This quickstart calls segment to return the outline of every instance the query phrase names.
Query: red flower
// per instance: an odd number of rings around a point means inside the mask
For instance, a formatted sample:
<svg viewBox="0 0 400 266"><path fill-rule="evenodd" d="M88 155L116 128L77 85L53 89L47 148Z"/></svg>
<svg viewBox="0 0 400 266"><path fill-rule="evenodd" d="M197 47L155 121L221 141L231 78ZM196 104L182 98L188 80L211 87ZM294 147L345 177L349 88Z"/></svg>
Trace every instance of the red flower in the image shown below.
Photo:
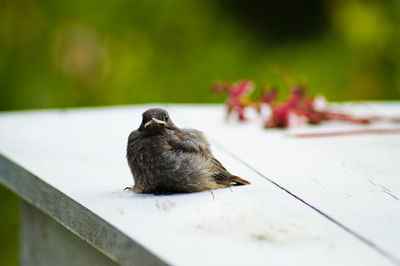
<svg viewBox="0 0 400 266"><path fill-rule="evenodd" d="M400 122L400 118L368 117L360 118L354 117L348 114L334 112L320 107L318 99L307 96L305 87L296 87L292 89L288 99L281 103L276 103L277 94L277 90L273 89L262 94L259 100L252 101L249 96L252 92L254 88L254 83L249 80L244 80L233 84L226 82L217 83L212 87L214 92L221 92L226 93L228 97L226 102L227 108L227 114L236 113L240 121L246 120L245 113L245 109L249 107L254 107L260 115L262 104L267 104L271 110L270 116L265 123L263 127L272 128L286 128L299 123L319 124L324 121L335 120L345 121L355 123L367 124L379 120L388 120L394 122Z"/></svg>
<svg viewBox="0 0 400 266"><path fill-rule="evenodd" d="M292 126L290 116L294 114L301 117L304 117L306 122L310 124L318 124L324 121L331 120L341 120L350 122L355 123L361 123L363 124L371 122L371 119L365 118L356 118L346 114L337 113L325 110L318 110L315 106L315 99L307 97L305 87L295 88L293 89L289 98L286 102L276 105L271 104L271 115L270 119L266 122L265 127L275 127L284 128Z"/></svg>
<svg viewBox="0 0 400 266"><path fill-rule="evenodd" d="M243 80L231 85L228 83L217 83L212 87L213 91L218 92L224 92L228 94L227 105L227 113L228 115L233 112L237 113L238 119L242 121L246 120L244 112L245 108L252 104L248 97L253 90L254 84L252 81L247 80Z"/></svg>
<svg viewBox="0 0 400 266"><path fill-rule="evenodd" d="M276 89L272 89L272 90L265 92L261 97L261 98L260 102L263 103L270 104L274 101L276 100L278 93L277 95L277 91Z"/></svg>
<svg viewBox="0 0 400 266"><path fill-rule="evenodd" d="M271 115L270 119L266 122L265 127L274 127L285 128L291 126L290 121L291 123L290 116L295 115L305 117L307 122L315 124L320 123L323 119L322 115L314 110L314 103L313 99L306 97L306 89L302 87L292 89L289 99L285 102L277 105L270 103L271 111Z"/></svg>

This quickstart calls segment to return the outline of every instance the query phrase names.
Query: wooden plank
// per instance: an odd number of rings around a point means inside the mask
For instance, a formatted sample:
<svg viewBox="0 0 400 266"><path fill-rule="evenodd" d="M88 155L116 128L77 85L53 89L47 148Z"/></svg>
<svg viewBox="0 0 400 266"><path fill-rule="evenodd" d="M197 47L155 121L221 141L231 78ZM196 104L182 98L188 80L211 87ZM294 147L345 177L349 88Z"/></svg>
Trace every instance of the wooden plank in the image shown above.
<svg viewBox="0 0 400 266"><path fill-rule="evenodd" d="M154 254L166 263L176 265L241 265L245 264L262 265L269 263L276 265L356 265L392 265L392 261L311 209L272 184L224 151L229 145L223 148L213 147L214 153L229 170L251 181L253 185L213 191L214 195L209 192L166 196L138 195L122 191L124 187L133 183L125 159L126 140L130 131L138 127L142 113L148 106L72 110L60 112L50 111L7 113L0 115L0 152L32 172L42 180L38 186L55 189L65 195L62 201L51 197L50 213L62 223L69 220L68 228L105 253L113 255L113 250L108 245L112 239L106 239L106 244L89 237L102 223L110 224L101 229L104 235L125 236ZM232 125L225 125L223 132L214 131L213 124L202 123L208 108L198 108L201 114L197 116L197 107L172 107L171 115L178 125L195 127L205 131L214 139L225 138L242 142L248 132L232 130ZM82 216L85 212L92 213L91 224L84 229L85 234L75 228L80 222L73 223L72 215L62 203L69 199L82 206ZM23 183L18 183L18 174L9 179L8 164L0 164L0 181L15 190L28 192L22 196L34 197L38 188L34 186L25 187ZM235 155L252 159L246 151L237 149ZM219 110L214 109L207 120L217 118ZM252 149L252 153L259 153L262 158L265 153L263 149ZM119 261L126 266L130 262L126 261ZM123 247L119 257L124 257Z"/></svg>
<svg viewBox="0 0 400 266"><path fill-rule="evenodd" d="M20 223L19 240L20 246L19 259L19 265L24 266L55 266L86 265L109 266L114 266L118 265L107 257L100 253L86 242L76 236L48 216L44 214L28 203L21 201L20 216Z"/></svg>
<svg viewBox="0 0 400 266"><path fill-rule="evenodd" d="M308 127L292 131L278 130L266 130L261 128L261 122L256 119L247 123L233 121L227 122L224 116L224 108L220 106L204 106L203 108L187 106L175 109L173 114L183 121L179 122L201 129L217 143L249 165L271 180L340 223L345 228L350 229L357 237L361 237L366 244L373 246L398 264L400 260L400 233L398 229L400 222L400 134L348 136L325 138L311 138L303 139L286 136L298 132L323 132L364 128L399 128L398 125L383 123L367 126L356 126L343 123L332 123L316 127ZM400 114L400 104L369 104L367 109L364 105L349 105L346 110L362 113L385 114L389 115Z"/></svg>
<svg viewBox="0 0 400 266"><path fill-rule="evenodd" d="M9 160L0 154L0 182L12 190L22 198L59 223L72 233L76 235L112 260L122 265L166 265L158 257L121 232L112 225L57 189L13 162ZM34 223L29 227L34 228ZM62 245L66 243L58 243ZM21 252L26 252L22 249Z"/></svg>

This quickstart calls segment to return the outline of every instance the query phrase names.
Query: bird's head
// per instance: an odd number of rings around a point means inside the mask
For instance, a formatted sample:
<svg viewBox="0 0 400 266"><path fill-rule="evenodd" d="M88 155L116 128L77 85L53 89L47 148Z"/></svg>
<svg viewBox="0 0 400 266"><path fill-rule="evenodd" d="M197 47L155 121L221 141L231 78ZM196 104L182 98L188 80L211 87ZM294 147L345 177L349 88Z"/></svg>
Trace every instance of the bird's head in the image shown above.
<svg viewBox="0 0 400 266"><path fill-rule="evenodd" d="M160 134L167 129L172 129L176 128L169 116L168 112L166 110L159 108L151 108L153 109L149 109L142 114L142 119L143 117L141 124L138 131L142 131L149 135L155 135Z"/></svg>

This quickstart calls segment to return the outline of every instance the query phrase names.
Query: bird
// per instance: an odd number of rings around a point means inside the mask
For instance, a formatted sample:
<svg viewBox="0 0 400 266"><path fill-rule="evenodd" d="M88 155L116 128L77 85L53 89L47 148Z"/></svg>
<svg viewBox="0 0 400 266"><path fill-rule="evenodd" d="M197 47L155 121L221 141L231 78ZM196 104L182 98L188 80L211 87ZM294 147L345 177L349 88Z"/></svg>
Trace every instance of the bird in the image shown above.
<svg viewBox="0 0 400 266"><path fill-rule="evenodd" d="M143 193L159 195L163 194L186 193L197 192L239 185L246 185L251 183L243 179L228 172L222 164L215 158L210 149L210 145L205 136L201 131L194 129L180 129L173 123L167 111L161 108L152 108L145 111L142 115L142 120L138 129L131 132L128 138L126 154L128 164L134 179L134 186L126 188L135 193Z"/></svg>

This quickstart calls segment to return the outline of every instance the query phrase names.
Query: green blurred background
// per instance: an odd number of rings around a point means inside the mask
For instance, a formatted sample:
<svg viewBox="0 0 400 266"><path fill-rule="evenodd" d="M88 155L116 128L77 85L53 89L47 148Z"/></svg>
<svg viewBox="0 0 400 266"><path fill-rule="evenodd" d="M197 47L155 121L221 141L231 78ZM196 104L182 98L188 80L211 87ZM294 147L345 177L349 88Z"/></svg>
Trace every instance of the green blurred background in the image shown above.
<svg viewBox="0 0 400 266"><path fill-rule="evenodd" d="M223 102L224 96L211 94L208 86L216 80L250 78L259 83L280 86L283 95L288 91L282 78L271 70L271 65L278 65L284 68L298 81L308 84L311 92L325 95L330 100L397 100L400 96L400 1L392 0L379 1L331 0L320 1L272 0L268 1L240 0L191 0L128 1L124 0L104 1L0 0L0 110L129 104L149 102L180 102L184 103ZM0 256L2 265L16 265L18 261L17 241L18 199L0 185Z"/></svg>

